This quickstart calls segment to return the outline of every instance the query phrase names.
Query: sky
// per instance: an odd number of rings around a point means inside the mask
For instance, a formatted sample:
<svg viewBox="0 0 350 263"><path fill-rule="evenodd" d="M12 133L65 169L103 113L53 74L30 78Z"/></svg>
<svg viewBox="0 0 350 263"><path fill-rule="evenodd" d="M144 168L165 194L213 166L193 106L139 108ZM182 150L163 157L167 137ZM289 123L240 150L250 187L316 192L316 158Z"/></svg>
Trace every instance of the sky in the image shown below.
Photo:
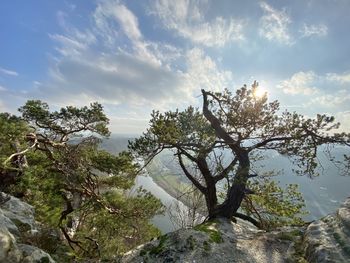
<svg viewBox="0 0 350 263"><path fill-rule="evenodd" d="M2 0L0 6L0 112L16 113L18 108L29 99L39 99L48 103L53 110L68 105L83 106L95 101L102 103L111 123L110 130L117 134L139 134L146 129L153 109L163 111L185 108L190 105L201 107L200 89L220 91L226 88L233 91L245 84L250 85L256 79L271 99L279 99L282 110L296 111L311 118L317 113L333 114L342 124L340 131L350 131L350 0L273 0L269 1L193 0L51 0Z"/></svg>

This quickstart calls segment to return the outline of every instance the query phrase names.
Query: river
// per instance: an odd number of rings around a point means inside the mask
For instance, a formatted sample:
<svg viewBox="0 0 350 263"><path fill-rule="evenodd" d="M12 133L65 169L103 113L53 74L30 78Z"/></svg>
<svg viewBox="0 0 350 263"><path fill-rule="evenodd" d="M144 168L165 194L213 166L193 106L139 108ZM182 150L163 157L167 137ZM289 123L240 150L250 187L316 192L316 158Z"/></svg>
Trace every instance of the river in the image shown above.
<svg viewBox="0 0 350 263"><path fill-rule="evenodd" d="M311 179L306 176L297 176L292 173L289 159L279 156L273 156L266 167L264 168L268 170L273 169L282 170L282 174L276 178L280 183L280 185L284 185L290 183L298 184L306 203L306 210L311 213L303 218L308 221L315 220L335 211L345 199L346 197L350 196L350 176L341 176L337 167L328 163L324 168L320 176L313 179ZM155 196L160 199L165 206L168 207L175 202L180 202L171 196L162 188L156 184L150 176L146 175L141 175L136 178L136 187L142 186L145 189L149 191ZM169 215L166 213L162 215L155 216L152 220L153 224L159 228L164 233L170 232L176 230L170 219ZM182 202L180 206L184 206Z"/></svg>
<svg viewBox="0 0 350 263"><path fill-rule="evenodd" d="M156 184L150 176L146 175L138 175L135 182L135 187L139 187L141 186L145 189L152 193L155 197L159 198L166 207L167 209L171 205L175 203L180 203L181 207L185 205L181 203L176 199L170 195L162 188ZM154 217L153 216L152 222L155 226L159 228L163 234L166 233L176 230L176 227L173 225L167 212L165 212L164 215L158 215Z"/></svg>
<svg viewBox="0 0 350 263"><path fill-rule="evenodd" d="M345 176L341 176L338 168L333 163L329 162L322 152L323 151L319 151L319 158L323 166L320 170L321 176L311 179L306 176L297 176L293 174L290 159L272 152L268 152L269 160L259 163L265 167L258 169L267 171L274 170L280 171L281 175L274 179L279 181L281 185L292 183L298 184L305 200L307 210L311 213L303 219L308 220L314 220L324 216L335 211L345 199L346 197L350 196L350 178L349 173ZM149 191L162 201L163 204L168 207L171 204L178 201L156 184L150 176L143 175L136 178L136 186L140 186ZM105 141L104 147L111 152L115 153L126 149L128 138L123 138L114 137L109 140ZM164 233L172 231L175 229L167 213L153 218L152 222ZM338 158L343 152L336 151Z"/></svg>

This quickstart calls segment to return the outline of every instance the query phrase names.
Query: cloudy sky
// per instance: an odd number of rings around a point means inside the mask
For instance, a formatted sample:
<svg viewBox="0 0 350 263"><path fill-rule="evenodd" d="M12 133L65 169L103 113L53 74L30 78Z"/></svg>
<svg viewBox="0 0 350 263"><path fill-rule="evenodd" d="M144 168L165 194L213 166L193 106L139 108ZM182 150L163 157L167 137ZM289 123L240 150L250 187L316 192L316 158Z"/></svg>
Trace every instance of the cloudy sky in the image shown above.
<svg viewBox="0 0 350 263"><path fill-rule="evenodd" d="M102 102L111 121L111 130L115 133L140 133L146 128L151 110L157 109L162 111L194 105L201 106L200 88L219 91L226 87L232 90L257 80L271 98L280 100L282 108L312 116L317 112L335 115L343 124L343 130L350 131L350 0L273 0L269 1L197 0L100 0L58 0L54 1L40 0L25 1L17 0L2 0L0 7L0 110L15 113L17 108L28 99L40 99L49 103L53 108L68 105L82 106L94 101Z"/></svg>

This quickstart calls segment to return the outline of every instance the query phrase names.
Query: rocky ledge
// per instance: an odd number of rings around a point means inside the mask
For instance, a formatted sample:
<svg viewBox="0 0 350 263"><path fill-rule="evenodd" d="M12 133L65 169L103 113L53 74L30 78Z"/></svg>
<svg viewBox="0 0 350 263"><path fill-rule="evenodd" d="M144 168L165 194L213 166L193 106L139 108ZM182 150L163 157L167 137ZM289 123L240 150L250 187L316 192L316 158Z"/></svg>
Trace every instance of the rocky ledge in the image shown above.
<svg viewBox="0 0 350 263"><path fill-rule="evenodd" d="M0 192L0 263L54 263L54 261L49 254L38 248L29 244L28 240L32 237L36 236L40 230L34 218L34 208L28 204L23 202L17 198L10 196L8 196Z"/></svg>
<svg viewBox="0 0 350 263"><path fill-rule="evenodd" d="M305 253L305 257L308 262L323 263L346 262L350 262L350 198L348 198L335 213L313 222L309 225L304 235Z"/></svg>
<svg viewBox="0 0 350 263"><path fill-rule="evenodd" d="M199 262L218 262L222 263L227 262L249 262L253 263L262 262L295 262L296 256L295 244L301 241L302 229L296 228L286 228L282 230L270 232L266 232L259 230L252 225L240 220L236 223L223 219L207 222L197 226L192 229L184 229L169 233L157 239L139 247L125 254L122 260L123 263L136 262Z"/></svg>
<svg viewBox="0 0 350 263"><path fill-rule="evenodd" d="M273 263L286 262L296 262L300 263L309 262L321 263L350 262L350 198L348 198L335 214L329 215L304 227L293 227L283 228L270 232L262 231L244 221L239 220L235 223L222 219L202 224L190 229L183 229L164 235L125 254L122 259L122 263L145 262L186 262L190 263L201 262L218 262L222 263L229 262Z"/></svg>
<svg viewBox="0 0 350 263"><path fill-rule="evenodd" d="M245 221L239 220L235 223L224 219L207 222L190 229L182 229L162 236L157 239L136 248L123 256L121 262L125 263L140 262L162 263L169 262L186 262L190 263L209 262L231 263L240 262L263 263L296 262L300 263L309 262L321 263L350 262L350 198L348 198L336 212L312 223L304 227L294 227L282 228L275 231L268 232L260 230ZM14 197L4 195L0 191L0 263L55 263L51 256L37 247L33 241L39 235L41 240L45 239L45 244L51 242L55 243L56 241L47 237L48 233L43 232L35 221L33 207Z"/></svg>

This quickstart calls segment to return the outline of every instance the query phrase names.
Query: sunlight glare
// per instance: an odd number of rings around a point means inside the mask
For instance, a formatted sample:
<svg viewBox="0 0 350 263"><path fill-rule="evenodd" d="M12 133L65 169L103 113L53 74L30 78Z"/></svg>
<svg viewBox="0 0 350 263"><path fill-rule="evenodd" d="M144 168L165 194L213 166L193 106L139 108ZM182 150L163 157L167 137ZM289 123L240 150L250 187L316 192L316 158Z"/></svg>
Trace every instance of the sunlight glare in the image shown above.
<svg viewBox="0 0 350 263"><path fill-rule="evenodd" d="M267 91L259 86L255 88L254 93L254 97L259 98L265 97L264 96L267 92Z"/></svg>

